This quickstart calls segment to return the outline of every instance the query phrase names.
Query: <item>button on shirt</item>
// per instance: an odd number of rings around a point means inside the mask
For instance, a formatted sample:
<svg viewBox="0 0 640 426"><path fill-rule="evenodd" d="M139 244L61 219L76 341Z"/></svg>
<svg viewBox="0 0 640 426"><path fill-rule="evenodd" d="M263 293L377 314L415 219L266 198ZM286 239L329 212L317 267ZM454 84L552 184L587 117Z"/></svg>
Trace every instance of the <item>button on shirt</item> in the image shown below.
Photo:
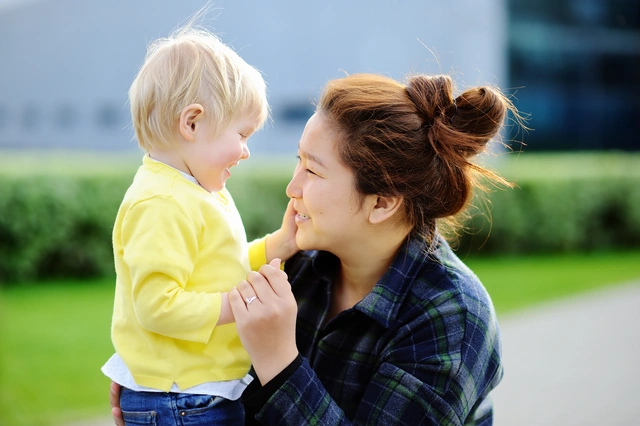
<svg viewBox="0 0 640 426"><path fill-rule="evenodd" d="M332 284L339 271L339 260L330 253L314 251L301 252L286 262L285 268L298 304L297 345L301 356L263 388L256 379L243 395L250 424L254 415L260 423L278 425L322 424L405 425L492 425L492 407L488 394L502 378L499 331L492 303L485 289L473 272L460 261L442 239L433 253L426 255L424 242L411 238L400 250L390 268L367 296L354 306L326 322L325 318L330 310Z"/></svg>

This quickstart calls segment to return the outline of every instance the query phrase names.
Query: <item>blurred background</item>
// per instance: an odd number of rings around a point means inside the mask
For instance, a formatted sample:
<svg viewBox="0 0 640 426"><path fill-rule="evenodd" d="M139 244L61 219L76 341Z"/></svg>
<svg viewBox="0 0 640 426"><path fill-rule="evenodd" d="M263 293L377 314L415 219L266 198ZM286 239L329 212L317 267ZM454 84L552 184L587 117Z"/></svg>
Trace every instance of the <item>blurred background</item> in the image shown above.
<svg viewBox="0 0 640 426"><path fill-rule="evenodd" d="M401 80L409 73L450 74L461 92L467 86L487 84L501 88L528 120L528 132L510 123L502 139L512 150L497 147L483 160L518 185L513 190L488 193L488 202L475 202L468 232L457 241L458 252L489 288L504 330L506 376L496 393L496 425L634 424L638 417L640 338L640 142L640 2L636 0L510 0L305 1L216 0L202 23L265 75L273 119L250 140L252 160L243 163L229 184L251 239L277 228L287 200L284 189L293 169L298 138L326 81L359 71L382 74ZM0 425L108 425L107 382L98 369L112 353L109 330L113 293L113 273L110 234L116 210L141 158L130 123L126 91L143 61L148 43L175 30L207 3L193 0L0 0Z"/></svg>
<svg viewBox="0 0 640 426"><path fill-rule="evenodd" d="M408 72L453 73L465 84L490 83L505 86L507 81L507 20L504 5L497 1L466 1L464 14L457 13L458 3L415 1L399 7L395 3L362 1L344 2L250 1L215 1L205 20L208 27L241 54L246 61L262 71L268 84L273 124L250 140L253 153L295 153L302 128L313 111L312 103L327 80L357 72L377 72L401 79ZM0 147L60 147L110 149L132 149L127 99L127 90L144 58L148 41L167 35L185 21L203 5L203 0L174 1L126 0L106 1L53 0L10 2L0 14L0 51L3 57L0 114Z"/></svg>
<svg viewBox="0 0 640 426"><path fill-rule="evenodd" d="M527 138L528 151L539 150L638 149L635 136L640 129L639 116L640 34L639 2L631 0L467 0L450 2L422 1L392 2L382 1L321 2L222 0L215 2L204 23L264 74L268 83L274 123L252 141L255 153L293 153L303 124L312 112L311 102L327 80L349 73L378 72L401 80L409 72L451 73L461 86L491 83L516 96L519 109L531 114L530 126L536 129ZM0 80L0 147L16 148L57 147L104 149L132 149L126 92L144 58L147 42L168 34L204 5L202 1L102 0L1 0L0 5L0 50L2 61Z"/></svg>

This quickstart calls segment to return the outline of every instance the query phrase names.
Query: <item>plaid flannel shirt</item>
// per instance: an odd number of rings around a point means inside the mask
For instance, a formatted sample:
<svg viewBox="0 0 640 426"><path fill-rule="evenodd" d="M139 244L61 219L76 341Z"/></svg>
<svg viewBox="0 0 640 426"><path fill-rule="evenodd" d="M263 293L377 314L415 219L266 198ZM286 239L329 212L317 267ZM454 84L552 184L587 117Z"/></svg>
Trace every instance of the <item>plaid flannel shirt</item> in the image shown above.
<svg viewBox="0 0 640 426"><path fill-rule="evenodd" d="M437 250L429 256L424 253L424 243L412 238L400 250L390 268L364 299L323 325L330 307L332 283L339 269L339 260L329 252L301 252L287 262L285 268L298 303L297 344L301 357L262 389L256 379L244 395L249 425L253 416L262 424L299 426L307 424L326 425L492 425L492 405L487 393L502 379L500 336L492 301L478 279L455 255L446 242L440 240Z"/></svg>

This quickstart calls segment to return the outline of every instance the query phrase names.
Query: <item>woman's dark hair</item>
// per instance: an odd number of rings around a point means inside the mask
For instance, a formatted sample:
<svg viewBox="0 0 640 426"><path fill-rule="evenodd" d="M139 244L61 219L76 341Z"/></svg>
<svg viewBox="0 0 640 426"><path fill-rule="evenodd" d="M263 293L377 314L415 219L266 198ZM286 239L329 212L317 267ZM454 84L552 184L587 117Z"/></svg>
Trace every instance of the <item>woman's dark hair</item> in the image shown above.
<svg viewBox="0 0 640 426"><path fill-rule="evenodd" d="M318 112L324 115L339 136L338 154L344 165L353 171L356 189L362 196L373 194L403 197L405 217L414 234L422 237L430 244L434 242L437 220L446 219L451 230L457 225L455 216L465 208L471 199L474 187L482 187L481 181L510 186L508 182L496 174L471 162L472 157L484 151L487 144L499 131L509 109L517 115L514 105L498 90L490 87L473 87L454 98L451 77L444 75L416 75L408 78L406 85L384 76L365 74L356 74L347 77L330 81L325 87L318 105Z"/></svg>

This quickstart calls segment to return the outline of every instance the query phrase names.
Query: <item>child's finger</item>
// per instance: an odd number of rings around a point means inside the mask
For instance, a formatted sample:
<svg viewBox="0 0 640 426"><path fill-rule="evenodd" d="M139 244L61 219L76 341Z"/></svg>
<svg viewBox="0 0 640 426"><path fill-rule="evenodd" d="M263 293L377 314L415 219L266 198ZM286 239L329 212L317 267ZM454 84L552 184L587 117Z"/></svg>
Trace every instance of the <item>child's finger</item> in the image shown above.
<svg viewBox="0 0 640 426"><path fill-rule="evenodd" d="M281 259L277 258L275 258L268 264L270 265L277 269L280 269L281 265Z"/></svg>
<svg viewBox="0 0 640 426"><path fill-rule="evenodd" d="M290 217L295 217L296 213L294 206L295 202L294 198L293 200L292 198L287 205L287 207L285 211L285 216Z"/></svg>

